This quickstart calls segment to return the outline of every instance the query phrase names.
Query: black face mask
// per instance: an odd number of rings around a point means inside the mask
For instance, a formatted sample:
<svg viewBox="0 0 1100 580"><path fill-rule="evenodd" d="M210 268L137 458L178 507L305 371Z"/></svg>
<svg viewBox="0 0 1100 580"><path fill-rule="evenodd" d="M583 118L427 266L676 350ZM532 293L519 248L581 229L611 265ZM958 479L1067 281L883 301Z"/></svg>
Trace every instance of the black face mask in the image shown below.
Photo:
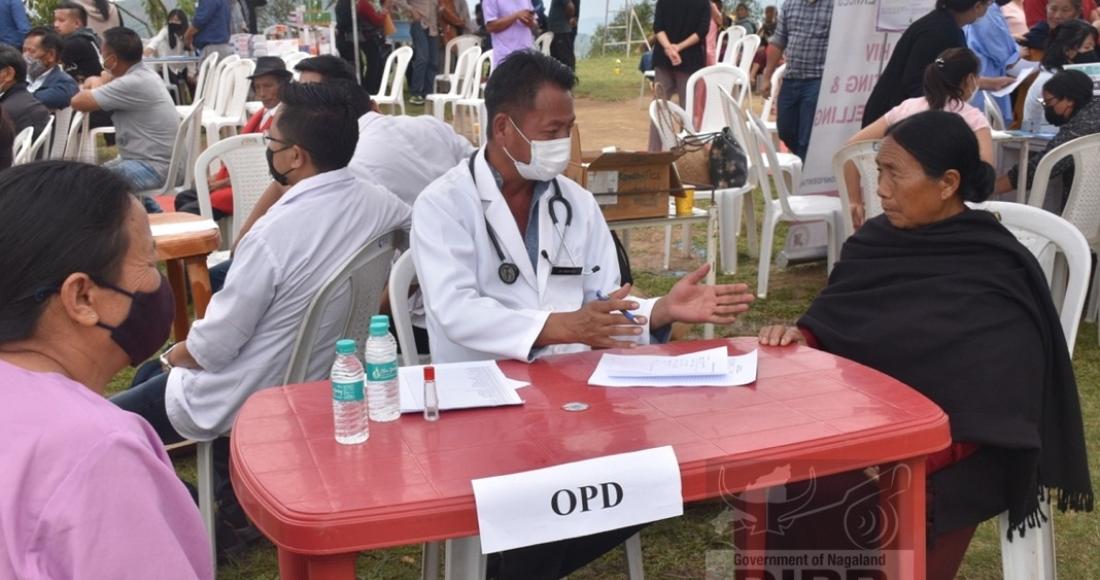
<svg viewBox="0 0 1100 580"><path fill-rule="evenodd" d="M1067 123L1069 119L1060 115L1055 112L1054 107L1050 105L1046 105L1044 108L1044 116L1047 123L1055 127L1059 127Z"/></svg>
<svg viewBox="0 0 1100 580"><path fill-rule="evenodd" d="M294 169L291 169L283 173L277 171L274 165L273 158L275 153L283 151L293 146L289 146L285 148L275 151L269 148L265 152L269 172L275 182L283 186L288 185L289 181L288 175Z"/></svg>
<svg viewBox="0 0 1100 580"><path fill-rule="evenodd" d="M131 298L131 307L126 317L119 325L112 327L98 321L96 325L111 332L111 338L129 356L131 364L136 367L153 355L165 342L168 338L174 318L175 304L171 287L164 275L160 274L161 282L157 290L150 292L130 292L108 283L96 280L96 284L127 296Z"/></svg>
<svg viewBox="0 0 1100 580"><path fill-rule="evenodd" d="M1100 62L1100 56L1097 55L1097 51L1095 49L1091 51L1078 53L1073 60L1073 64L1084 64Z"/></svg>
<svg viewBox="0 0 1100 580"><path fill-rule="evenodd" d="M181 35L184 31L182 23L177 23L173 22L168 24L168 30L171 34L176 35Z"/></svg>

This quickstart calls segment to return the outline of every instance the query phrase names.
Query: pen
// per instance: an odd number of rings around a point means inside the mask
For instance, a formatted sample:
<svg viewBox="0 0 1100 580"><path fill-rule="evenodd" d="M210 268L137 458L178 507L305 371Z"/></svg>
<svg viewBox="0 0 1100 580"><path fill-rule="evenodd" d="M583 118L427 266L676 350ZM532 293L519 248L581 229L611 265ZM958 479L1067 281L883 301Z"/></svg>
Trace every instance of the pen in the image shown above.
<svg viewBox="0 0 1100 580"><path fill-rule="evenodd" d="M633 314L627 310L622 310L620 311L627 320L632 323L636 322ZM610 299L606 294L599 290L597 290L596 295L597 299L602 301L606 301Z"/></svg>

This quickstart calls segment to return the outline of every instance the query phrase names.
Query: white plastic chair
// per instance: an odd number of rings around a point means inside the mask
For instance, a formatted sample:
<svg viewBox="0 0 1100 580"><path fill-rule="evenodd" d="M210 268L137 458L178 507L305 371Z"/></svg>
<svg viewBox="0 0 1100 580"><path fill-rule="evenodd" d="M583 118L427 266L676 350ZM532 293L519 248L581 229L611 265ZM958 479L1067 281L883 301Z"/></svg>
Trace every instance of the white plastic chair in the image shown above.
<svg viewBox="0 0 1100 580"><path fill-rule="evenodd" d="M435 76L433 87L438 93L441 82L444 83L454 84L454 77L457 72L461 70L459 65L455 59L460 57L471 48L476 47L480 49L481 38L476 35L460 35L447 42L444 52L443 68L443 72Z"/></svg>
<svg viewBox="0 0 1100 580"><path fill-rule="evenodd" d="M25 157L25 152L30 149L34 138L34 126L28 126L19 132L13 140L13 164L19 164L22 157Z"/></svg>
<svg viewBox="0 0 1100 580"><path fill-rule="evenodd" d="M249 77L255 69L255 60L240 60L226 69L219 95L220 102L214 110L203 112L202 124L206 133L208 146L218 142L221 138L222 129L229 129L233 135L245 124L245 105L250 89L251 83Z"/></svg>
<svg viewBox="0 0 1100 580"><path fill-rule="evenodd" d="M196 85L195 94L190 105L179 105L176 107L182 117L187 115L194 107L196 102L201 99L206 102L208 107L213 107L213 102L209 97L216 89L216 84L218 80L217 68L220 63L218 62L219 54L215 52L209 55L200 63L196 80ZM235 54L228 58L235 57L239 59Z"/></svg>
<svg viewBox="0 0 1100 580"><path fill-rule="evenodd" d="M777 131L776 121L771 118L772 112L775 107L778 95L786 69L786 63L776 68L770 80L770 89L769 94L764 103L761 117L769 131L774 135Z"/></svg>
<svg viewBox="0 0 1100 580"><path fill-rule="evenodd" d="M478 146L486 141L487 133L487 114L485 110L482 93L484 82L492 72L493 50L489 50L482 52L475 65L474 73L466 87L466 94L460 99L454 103L455 119L455 125L458 126L459 111L463 111L463 118L474 118L478 124Z"/></svg>
<svg viewBox="0 0 1100 580"><path fill-rule="evenodd" d="M756 54L761 43L761 38L755 34L748 34L741 39L735 46L734 52L738 54L738 58L736 66L749 78L751 74L751 68Z"/></svg>
<svg viewBox="0 0 1100 580"><path fill-rule="evenodd" d="M481 53L480 46L473 46L459 54L457 63L452 74L448 75L449 86L448 92L428 95L426 99L431 105L431 109L434 116L444 122L447 104L453 105L466 94L467 87L474 75L474 71Z"/></svg>
<svg viewBox="0 0 1100 580"><path fill-rule="evenodd" d="M787 182L780 174L773 180L778 196L772 196L772 182L762 172L765 167L779 167L779 160L767 129L761 121L750 116L747 124L754 144L749 146L749 155L753 161L751 170L757 171L757 181L763 194L765 211L762 231L758 269L758 298L766 298L775 229L779 222L824 221L828 229L827 269L831 271L837 255L836 233L841 226L841 201L835 197L824 195L793 195L789 193Z"/></svg>
<svg viewBox="0 0 1100 580"><path fill-rule="evenodd" d="M25 148L17 155L13 156L13 165L19 165L36 160L52 133L55 120L53 115L51 115L46 125L38 136L33 141L30 146Z"/></svg>
<svg viewBox="0 0 1100 580"><path fill-rule="evenodd" d="M747 35L747 31L743 26L735 25L722 32L726 33L726 43L724 47L720 41L716 42L717 54L720 60L718 62L735 66L737 65L737 46L741 39ZM721 48L726 48L723 54Z"/></svg>
<svg viewBox="0 0 1100 580"><path fill-rule="evenodd" d="M992 131L1006 131L1005 118L1000 107L992 97L988 91L983 91L984 107L985 116L989 122Z"/></svg>
<svg viewBox="0 0 1100 580"><path fill-rule="evenodd" d="M194 164L194 175L198 176L195 188L201 216L213 220L213 214L207 177L212 166L219 162L227 168L233 193L233 215L227 218L230 222L228 235L223 237L223 244L227 249L236 241L241 227L263 193L272 181L265 158L266 142L261 134L247 134L227 138L209 147L200 154Z"/></svg>
<svg viewBox="0 0 1100 580"><path fill-rule="evenodd" d="M404 252L395 262L390 271L388 286L388 291L391 315L397 335L396 337L401 353L401 365L406 366L413 366L427 363L422 361L417 348L413 332L409 295L409 291L416 279L415 265L411 252Z"/></svg>
<svg viewBox="0 0 1100 580"><path fill-rule="evenodd" d="M544 32L535 39L534 44L534 48L543 54L549 56L552 43L554 36L554 32Z"/></svg>
<svg viewBox="0 0 1100 580"><path fill-rule="evenodd" d="M48 159L61 159L65 149L74 114L73 108L67 107L54 112L54 122L44 158Z"/></svg>
<svg viewBox="0 0 1100 580"><path fill-rule="evenodd" d="M84 120L85 116L83 112L77 111L72 114L70 124L68 130L60 144L60 158L67 160L75 160L79 158L82 141L80 137L80 133L84 125Z"/></svg>
<svg viewBox="0 0 1100 580"><path fill-rule="evenodd" d="M180 191L191 188L194 180L191 163L198 150L202 100L200 99L193 110L181 120L174 140L172 152L164 184L157 188L136 193L139 197L148 196L174 195Z"/></svg>
<svg viewBox="0 0 1100 580"><path fill-rule="evenodd" d="M374 102L380 106L387 105L395 109L400 109L402 115L405 115L404 90L406 72L407 68L413 57L413 49L407 46L394 50L387 58L383 73L383 85L379 94L371 96Z"/></svg>
<svg viewBox="0 0 1100 580"><path fill-rule="evenodd" d="M1024 241L1036 237L1048 242L1063 259L1065 271L1048 272L1048 282L1054 287L1052 293L1056 306L1060 305L1060 320L1069 352L1072 357L1090 276L1091 260L1089 243L1079 229L1068 221L1038 208L1010 202L988 202L983 204L971 204L976 209L984 209L997 215L1003 225ZM1030 530L1021 538L1017 533L1012 541L1007 540L1008 520L1007 511L998 518L1001 542L1003 579L1008 580L1053 580L1057 578L1052 510L1049 501L1039 505L1047 519L1040 527ZM1042 260L1048 244L1024 243ZM1060 291L1064 281L1064 293Z"/></svg>
<svg viewBox="0 0 1100 580"><path fill-rule="evenodd" d="M377 314L397 249L407 249L407 234L401 230L394 230L371 240L336 270L312 299L297 334L283 384L293 384L323 378L336 339L349 338L357 340L361 353L368 336L371 316ZM351 292L342 324L337 330L337 337L322 336L321 326L326 310L345 292Z"/></svg>
<svg viewBox="0 0 1100 580"><path fill-rule="evenodd" d="M281 57L289 71L293 71L295 66L296 65L303 60L310 58L311 54L301 51L282 54Z"/></svg>
<svg viewBox="0 0 1100 580"><path fill-rule="evenodd" d="M843 235L845 239L855 232L849 191L844 176L844 167L849 161L854 164L860 176L859 185L865 219L869 219L882 213L881 201L877 194L878 169L876 163L877 150L880 141L874 140L854 143L841 148L833 157L833 171L837 181L838 193L842 208Z"/></svg>
<svg viewBox="0 0 1100 580"><path fill-rule="evenodd" d="M699 83L704 83L706 96L703 105L703 114L698 129L692 124L688 125L700 133L707 133L719 131L726 126L722 92L732 95L739 106L745 106L747 96L750 92L750 84L747 74L735 67L727 64L718 64L700 69L691 75L686 83L686 94L693 96L684 99L687 104L682 107L690 120L696 117L696 91Z"/></svg>

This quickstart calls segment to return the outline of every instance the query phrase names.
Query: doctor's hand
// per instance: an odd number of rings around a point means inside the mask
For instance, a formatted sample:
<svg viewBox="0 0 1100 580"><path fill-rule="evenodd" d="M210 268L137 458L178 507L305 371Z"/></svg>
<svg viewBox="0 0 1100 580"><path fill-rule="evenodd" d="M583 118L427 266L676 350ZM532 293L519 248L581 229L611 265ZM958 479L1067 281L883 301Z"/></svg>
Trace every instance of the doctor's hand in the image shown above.
<svg viewBox="0 0 1100 580"><path fill-rule="evenodd" d="M710 271L710 264L705 264L698 269L685 276L673 286L669 293L655 304L652 313L651 329L661 328L673 322L727 324L735 322L737 315L748 310L749 304L756 298L750 293L747 284L733 284L708 286L701 283Z"/></svg>
<svg viewBox="0 0 1100 580"><path fill-rule="evenodd" d="M634 342L620 340L615 337L627 337L640 335L647 320L644 316L635 316L635 322L631 323L621 314L621 310L636 310L640 305L636 302L626 299L632 287L628 284L610 294L609 300L596 300L588 302L576 311L553 313L547 319L541 332L535 342L535 346L546 346L560 344L582 343L594 348L631 348L635 346Z"/></svg>

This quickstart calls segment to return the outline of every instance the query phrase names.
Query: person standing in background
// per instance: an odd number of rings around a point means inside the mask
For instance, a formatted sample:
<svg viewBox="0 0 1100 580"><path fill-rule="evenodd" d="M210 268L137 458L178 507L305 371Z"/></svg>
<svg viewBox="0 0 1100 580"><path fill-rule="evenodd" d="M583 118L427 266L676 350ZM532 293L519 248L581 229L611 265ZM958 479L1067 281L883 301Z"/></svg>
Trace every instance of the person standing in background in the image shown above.
<svg viewBox="0 0 1100 580"><path fill-rule="evenodd" d="M119 10L115 4L109 0L72 0L84 8L87 14L87 25L97 36L102 44L103 34L106 30L114 27L122 26L122 19Z"/></svg>
<svg viewBox="0 0 1100 580"><path fill-rule="evenodd" d="M777 129L779 137L794 154L804 160L808 151L825 62L831 26L834 0L786 0L779 16L774 34L770 36L761 94L770 93L772 76L781 58L785 58L787 67L777 99Z"/></svg>
<svg viewBox="0 0 1100 580"><path fill-rule="evenodd" d="M366 73L362 80L362 85L369 93L376 94L380 91L384 67L383 50L385 44L384 25L389 3L376 0L357 0L355 3L358 22L359 48L365 59ZM346 61L355 65L353 26L351 10L352 0L338 0L336 7L336 44L339 55Z"/></svg>
<svg viewBox="0 0 1100 580"><path fill-rule="evenodd" d="M688 78L695 72L704 67L706 62L705 41L709 29L712 24L712 5L710 0L658 0L655 7L653 30L659 41L653 52L653 62L655 73L655 83L664 90L664 98L670 99L677 94L681 106L686 108L689 97L686 86ZM663 148L656 127L651 125L649 144L649 151L659 151Z"/></svg>
<svg viewBox="0 0 1100 580"><path fill-rule="evenodd" d="M1013 37L1022 37L1030 29L1026 21L1026 17L1023 0L1010 0L1008 3L1003 5L1001 9L1004 19Z"/></svg>
<svg viewBox="0 0 1100 580"><path fill-rule="evenodd" d="M972 24L964 27L968 47L978 56L981 62L980 77L1004 77L1007 73L1007 69L1018 62L1020 58L1020 50L1013 37L1003 16L1001 7L1010 4L1012 0L998 0L990 5L985 15ZM998 97L990 95L1001 110L1006 127L1012 124L1013 117L1011 96L1007 95ZM971 104L981 110L985 110L985 93L978 91L973 97Z"/></svg>
<svg viewBox="0 0 1100 580"><path fill-rule="evenodd" d="M552 0L548 20L549 31L554 34L550 49L550 55L570 68L575 71L576 63L574 48L574 31L578 10L574 0Z"/></svg>
<svg viewBox="0 0 1100 580"><path fill-rule="evenodd" d="M24 38L31 27L27 15L26 10L21 0L0 0L0 42L15 47L22 46Z"/></svg>
<svg viewBox="0 0 1100 580"><path fill-rule="evenodd" d="M706 65L711 66L717 63L720 56L717 52L717 38L723 23L723 16L721 0L711 0L711 20L706 38Z"/></svg>
<svg viewBox="0 0 1100 580"><path fill-rule="evenodd" d="M410 30L414 52L410 85L411 96L409 102L414 105L423 105L427 94L433 91L434 80L439 71L440 51L438 18L439 12L439 0L396 0L395 5L409 12L413 21Z"/></svg>
<svg viewBox="0 0 1100 580"><path fill-rule="evenodd" d="M539 31L536 15L530 0L485 0L481 3L486 30L490 34L493 52L493 64L494 68L506 59L511 53L532 48L534 44L534 37Z"/></svg>
<svg viewBox="0 0 1100 580"><path fill-rule="evenodd" d="M185 33L185 43L191 45L200 52L200 56L205 59L209 54L218 53L221 59L235 52L229 44L231 21L229 0L199 0L191 25Z"/></svg>

